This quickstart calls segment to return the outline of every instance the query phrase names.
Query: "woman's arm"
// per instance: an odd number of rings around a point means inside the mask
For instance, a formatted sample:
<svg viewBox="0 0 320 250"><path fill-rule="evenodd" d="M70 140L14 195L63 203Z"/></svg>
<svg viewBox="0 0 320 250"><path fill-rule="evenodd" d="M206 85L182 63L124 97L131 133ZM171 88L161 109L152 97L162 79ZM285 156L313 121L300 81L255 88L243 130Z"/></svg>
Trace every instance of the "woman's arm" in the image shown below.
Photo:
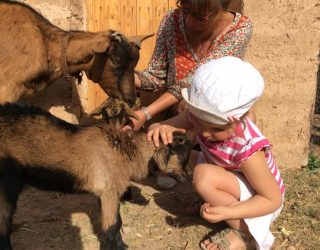
<svg viewBox="0 0 320 250"><path fill-rule="evenodd" d="M156 116L158 114L167 108L178 102L178 98L167 92L162 95L156 100L147 107L145 107L146 111L138 110L134 113L140 118L137 120L133 118L130 118L133 124L133 129L136 131L140 130L140 129L146 121L147 117L146 112L152 117ZM128 126L126 126L122 129L125 131L131 128Z"/></svg>
<svg viewBox="0 0 320 250"><path fill-rule="evenodd" d="M141 81L139 77L137 72L135 72L134 75L135 84L136 88L140 89L141 87Z"/></svg>
<svg viewBox="0 0 320 250"><path fill-rule="evenodd" d="M153 91L158 89L166 85L167 78L168 74L168 56L169 50L168 41L171 36L173 24L172 22L173 16L172 11L169 11L163 18L161 22L158 30L156 39L155 46L153 53L146 69L142 71L135 71L135 84L137 88L141 88L142 90Z"/></svg>

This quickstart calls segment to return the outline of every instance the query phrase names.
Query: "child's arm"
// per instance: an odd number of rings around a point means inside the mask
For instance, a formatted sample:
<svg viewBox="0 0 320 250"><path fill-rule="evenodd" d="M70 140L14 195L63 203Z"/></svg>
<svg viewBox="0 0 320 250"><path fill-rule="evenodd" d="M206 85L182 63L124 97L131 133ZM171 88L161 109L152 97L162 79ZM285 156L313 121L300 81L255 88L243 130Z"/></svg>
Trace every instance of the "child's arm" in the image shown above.
<svg viewBox="0 0 320 250"><path fill-rule="evenodd" d="M180 131L185 132L185 130L190 128L191 126L187 120L187 110L186 110L171 118L161 122L157 123L155 123L149 126L147 134L147 140L149 141L153 140L154 143L157 148L159 145L159 137L160 137L162 141L166 146L168 143L172 143L172 133L175 131Z"/></svg>
<svg viewBox="0 0 320 250"><path fill-rule="evenodd" d="M265 158L264 152L260 151L256 153L243 163L241 169L252 188L258 193L246 201L237 202L226 206L204 206L202 210L202 216L212 222L216 222L228 219L239 219L257 217L271 213L277 210L282 205L282 195L279 186L270 171Z"/></svg>

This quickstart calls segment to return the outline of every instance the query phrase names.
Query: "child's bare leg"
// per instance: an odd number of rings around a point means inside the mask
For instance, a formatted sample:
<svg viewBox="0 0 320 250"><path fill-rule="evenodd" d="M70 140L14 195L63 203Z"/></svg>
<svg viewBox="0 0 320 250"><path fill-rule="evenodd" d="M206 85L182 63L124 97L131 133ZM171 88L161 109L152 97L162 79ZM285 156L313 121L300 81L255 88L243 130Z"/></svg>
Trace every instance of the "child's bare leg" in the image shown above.
<svg viewBox="0 0 320 250"><path fill-rule="evenodd" d="M193 178L193 183L196 190L201 197L208 203L213 206L223 205L227 205L239 202L240 196L240 189L238 181L236 176L232 172L228 171L223 168L219 167L209 164L201 164L195 167ZM244 220L225 220L230 226L232 228L240 231L246 234L250 238L251 236ZM237 235L228 234L225 236L232 244L230 249L240 249L243 247L245 247L243 241L239 240ZM205 241L207 249L216 249L216 246L208 241Z"/></svg>

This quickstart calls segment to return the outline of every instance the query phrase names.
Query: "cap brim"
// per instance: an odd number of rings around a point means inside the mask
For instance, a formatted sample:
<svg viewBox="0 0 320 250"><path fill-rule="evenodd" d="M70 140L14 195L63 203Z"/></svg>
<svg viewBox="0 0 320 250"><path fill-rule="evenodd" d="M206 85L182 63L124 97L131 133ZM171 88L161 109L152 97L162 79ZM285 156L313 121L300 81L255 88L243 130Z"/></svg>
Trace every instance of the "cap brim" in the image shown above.
<svg viewBox="0 0 320 250"><path fill-rule="evenodd" d="M230 121L224 117L220 116L220 115L196 106L192 103L190 101L190 96L191 88L183 88L181 91L183 99L187 102L188 108L191 113L200 119L214 124L223 125L230 123Z"/></svg>

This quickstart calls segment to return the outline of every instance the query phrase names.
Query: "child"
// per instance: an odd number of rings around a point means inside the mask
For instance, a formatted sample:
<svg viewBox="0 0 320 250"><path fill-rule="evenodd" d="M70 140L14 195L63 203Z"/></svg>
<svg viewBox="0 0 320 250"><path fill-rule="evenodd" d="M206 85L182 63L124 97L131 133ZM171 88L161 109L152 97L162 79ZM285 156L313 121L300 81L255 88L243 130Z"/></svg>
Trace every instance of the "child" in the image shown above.
<svg viewBox="0 0 320 250"><path fill-rule="evenodd" d="M282 208L284 192L284 185L278 169L274 162L271 151L271 145L252 121L246 115L262 95L264 87L264 82L259 72L250 64L234 57L224 57L209 62L199 67L194 75L191 88L182 90L182 94L188 106L188 110L166 121L151 125L147 134L147 140L153 140L155 146L159 146L159 136L165 144L172 142L172 132L176 130L184 131L191 128L195 131L201 150L197 158L198 165L194 168L193 184L197 192L205 202L200 209L201 217L209 222L214 223L225 220L231 227L203 241L200 245L202 249L270 249L274 240L269 228L274 219L278 216Z"/></svg>

